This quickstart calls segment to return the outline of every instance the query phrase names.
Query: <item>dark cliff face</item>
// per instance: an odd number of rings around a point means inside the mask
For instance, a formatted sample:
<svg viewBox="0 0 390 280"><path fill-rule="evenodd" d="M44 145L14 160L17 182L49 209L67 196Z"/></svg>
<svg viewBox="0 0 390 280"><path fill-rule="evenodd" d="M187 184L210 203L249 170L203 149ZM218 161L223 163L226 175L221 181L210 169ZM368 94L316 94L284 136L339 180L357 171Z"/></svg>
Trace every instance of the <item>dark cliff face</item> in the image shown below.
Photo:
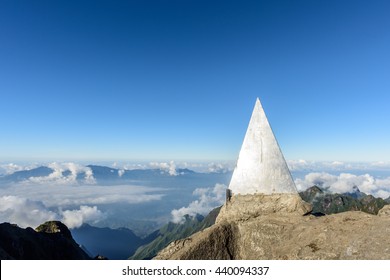
<svg viewBox="0 0 390 280"><path fill-rule="evenodd" d="M57 221L51 221L39 226L36 230L29 228L23 229L14 224L4 223L0 224L0 259L47 260L73 260L90 259L90 258L79 246L73 239L69 230L65 225Z"/></svg>

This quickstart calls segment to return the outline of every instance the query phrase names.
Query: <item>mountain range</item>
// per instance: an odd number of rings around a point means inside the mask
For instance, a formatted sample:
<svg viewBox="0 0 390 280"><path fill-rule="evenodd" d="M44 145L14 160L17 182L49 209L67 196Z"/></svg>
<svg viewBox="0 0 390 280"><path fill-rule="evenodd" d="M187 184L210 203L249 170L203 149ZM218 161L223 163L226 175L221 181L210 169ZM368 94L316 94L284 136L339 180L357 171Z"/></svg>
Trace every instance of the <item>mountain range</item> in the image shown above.
<svg viewBox="0 0 390 280"><path fill-rule="evenodd" d="M133 231L125 228L114 229L106 228L100 228L85 224L79 228L70 230L60 222L53 221L45 223L34 230L30 228L24 229L8 223L0 224L0 259L88 259L98 256L103 256L109 259L151 259L172 242L176 240L184 239L215 224L216 219L222 207L218 207L210 212L206 217L199 215L193 217L186 215L183 223L178 224L170 222L159 229L142 238L135 235ZM314 186L299 194L304 200L312 204L313 208L311 215L320 216L350 211L360 211L376 215L384 205L390 204L388 201L365 194L355 188L353 193L333 194L317 186Z"/></svg>
<svg viewBox="0 0 390 280"><path fill-rule="evenodd" d="M126 170L96 165L88 165L84 167L89 168L92 172L94 179L99 183L133 180L142 180L154 178L166 178L172 177L168 170L155 168L151 169L136 169ZM46 166L40 166L33 169L17 171L10 174L0 175L0 183L15 183L25 181L33 177L47 177L55 171L53 168ZM186 168L176 168L174 174L175 176L190 175L195 175L200 173ZM87 175L85 171L79 170L76 177L76 180L80 181L84 179ZM71 170L64 170L61 175L65 177L71 175Z"/></svg>

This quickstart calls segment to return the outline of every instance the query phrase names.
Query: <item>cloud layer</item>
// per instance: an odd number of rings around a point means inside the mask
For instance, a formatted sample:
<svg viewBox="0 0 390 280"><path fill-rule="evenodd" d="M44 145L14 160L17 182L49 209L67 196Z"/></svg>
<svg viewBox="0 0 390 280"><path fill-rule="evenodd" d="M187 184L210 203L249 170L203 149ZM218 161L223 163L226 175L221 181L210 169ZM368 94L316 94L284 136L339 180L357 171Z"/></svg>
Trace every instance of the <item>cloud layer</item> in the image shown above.
<svg viewBox="0 0 390 280"><path fill-rule="evenodd" d="M80 227L84 222L96 222L103 218L104 214L95 206L91 207L87 206L80 206L80 208L75 210L67 210L63 211L59 209L57 211L48 209L41 201L36 201L15 196L2 196L0 199L0 222L8 222L18 224L19 226L24 228L29 227L35 228L39 225L47 221L56 220L60 220L70 228Z"/></svg>
<svg viewBox="0 0 390 280"><path fill-rule="evenodd" d="M235 162L231 161L225 162L201 162L171 161L169 162L150 162L145 164L137 163L121 163L115 162L110 165L114 168L117 168L123 170L146 169L160 169L164 171L173 176L178 175L176 169L187 168L193 170L197 172L206 173L222 173L231 172L234 168Z"/></svg>
<svg viewBox="0 0 390 280"><path fill-rule="evenodd" d="M91 168L75 163L71 162L67 163L58 163L54 162L46 166L54 170L53 172L47 176L31 177L25 182L26 184L31 183L40 184L71 185L78 184L77 178L81 173L84 177L83 184L95 184L96 182L95 178L93 177L93 173ZM68 173L64 176L64 171Z"/></svg>
<svg viewBox="0 0 390 280"><path fill-rule="evenodd" d="M308 161L302 159L298 160L288 160L287 162L290 170L294 172L295 171L319 171L323 172L336 171L342 172L340 171L363 170L386 170L390 172L390 162L379 161L377 162L353 162L331 161Z"/></svg>
<svg viewBox="0 0 390 280"><path fill-rule="evenodd" d="M0 167L0 176L2 175L6 175L11 174L17 171L23 170L23 167L13 163L9 163L7 164L1 164Z"/></svg>
<svg viewBox="0 0 390 280"><path fill-rule="evenodd" d="M176 176L178 175L176 169L176 165L174 161L170 161L169 163L165 162L152 162L149 164L151 168L157 168L162 170L166 172L170 175L172 176Z"/></svg>
<svg viewBox="0 0 390 280"><path fill-rule="evenodd" d="M314 185L330 189L328 190L335 193L342 193L351 192L353 187L356 186L363 192L367 194L370 194L376 197L387 198L390 196L390 177L383 179L374 178L373 176L368 174L360 175L356 175L349 173L342 173L338 175L334 175L324 172L315 172L307 174L303 179L296 179L295 182L298 189L300 191L304 190Z"/></svg>
<svg viewBox="0 0 390 280"><path fill-rule="evenodd" d="M176 223L180 223L184 221L184 215L194 216L197 214L205 215L209 213L212 209L221 205L224 203L226 190L226 185L221 184L217 184L212 188L198 188L194 190L193 195L198 196L199 198L191 202L187 207L183 207L179 209L175 209L171 211L172 217L172 222Z"/></svg>
<svg viewBox="0 0 390 280"><path fill-rule="evenodd" d="M0 198L0 218L1 222L6 222L15 223L22 227L27 227L29 226L35 228L43 222L50 220L59 220L59 215L52 211L47 209L45 205L41 202L18 197L16 196L4 196Z"/></svg>
<svg viewBox="0 0 390 280"><path fill-rule="evenodd" d="M126 203L133 204L160 200L164 195L161 188L153 188L131 185L116 185L112 186L90 185L79 186L59 185L53 185L49 186L43 185L16 185L6 188L0 188L0 196L15 195L13 196L22 197L38 201L42 201L47 207L73 207L81 205L93 205L119 203Z"/></svg>

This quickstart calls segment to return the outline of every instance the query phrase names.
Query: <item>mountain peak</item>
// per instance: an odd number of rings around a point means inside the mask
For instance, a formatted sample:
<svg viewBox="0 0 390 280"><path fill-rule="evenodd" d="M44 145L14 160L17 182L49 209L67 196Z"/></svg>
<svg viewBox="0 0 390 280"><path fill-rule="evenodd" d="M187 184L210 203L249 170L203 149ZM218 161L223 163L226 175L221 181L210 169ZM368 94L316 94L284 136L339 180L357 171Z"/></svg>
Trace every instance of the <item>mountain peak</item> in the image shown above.
<svg viewBox="0 0 390 280"><path fill-rule="evenodd" d="M70 238L72 238L71 232L69 230L62 222L58 221L48 221L43 224L39 225L35 230L38 232L49 233L56 233L60 234L65 237Z"/></svg>

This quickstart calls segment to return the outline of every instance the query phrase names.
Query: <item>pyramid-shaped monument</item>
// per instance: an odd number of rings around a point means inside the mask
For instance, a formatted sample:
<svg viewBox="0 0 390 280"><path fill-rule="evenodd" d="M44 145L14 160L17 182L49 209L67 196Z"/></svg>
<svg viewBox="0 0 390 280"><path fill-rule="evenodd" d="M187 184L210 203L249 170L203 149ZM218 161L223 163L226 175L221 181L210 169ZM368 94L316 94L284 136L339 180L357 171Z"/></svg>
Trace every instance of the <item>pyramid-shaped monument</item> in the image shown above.
<svg viewBox="0 0 390 280"><path fill-rule="evenodd" d="M240 194L244 195L249 194L297 194L297 190L286 162L279 146L268 121L259 99L257 99L249 124L239 155L236 167L233 173L229 188L232 195Z"/></svg>

